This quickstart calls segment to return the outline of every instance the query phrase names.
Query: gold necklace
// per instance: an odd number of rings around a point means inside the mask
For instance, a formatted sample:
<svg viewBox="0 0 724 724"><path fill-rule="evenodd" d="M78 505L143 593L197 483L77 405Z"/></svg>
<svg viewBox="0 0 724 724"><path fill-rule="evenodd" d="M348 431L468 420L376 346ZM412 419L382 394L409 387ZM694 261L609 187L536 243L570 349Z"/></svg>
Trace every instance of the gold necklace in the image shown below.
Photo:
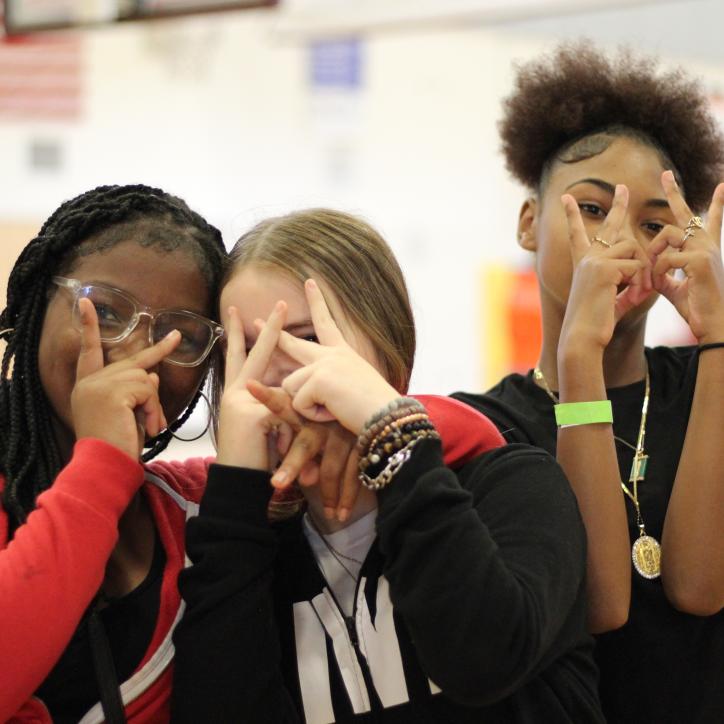
<svg viewBox="0 0 724 724"><path fill-rule="evenodd" d="M645 382L645 392L642 407L640 425L635 448L629 443L614 435L615 439L633 449L634 453L629 480L630 488L621 480L621 486L624 493L633 503L636 514L636 523L639 530L639 536L632 546L632 562L635 569L643 578L654 579L660 576L661 566L661 550L659 542L653 537L646 534L644 521L641 512L638 496L638 482L644 480L649 458L644 451L645 434L650 392L650 374L647 366ZM534 378L555 403L559 405L559 399L551 390L540 368L536 367L533 372Z"/></svg>

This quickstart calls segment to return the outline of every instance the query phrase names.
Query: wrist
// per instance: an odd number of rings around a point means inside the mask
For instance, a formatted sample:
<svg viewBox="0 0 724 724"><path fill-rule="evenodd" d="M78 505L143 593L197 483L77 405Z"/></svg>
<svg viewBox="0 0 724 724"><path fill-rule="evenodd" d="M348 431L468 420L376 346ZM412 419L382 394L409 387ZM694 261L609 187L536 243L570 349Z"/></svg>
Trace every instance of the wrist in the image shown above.
<svg viewBox="0 0 724 724"><path fill-rule="evenodd" d="M606 398L605 382L603 372L603 350L594 350L575 349L558 352L558 375L559 397L561 402L576 402L602 399Z"/></svg>
<svg viewBox="0 0 724 724"><path fill-rule="evenodd" d="M388 390L382 391L380 394L368 397L365 405L360 407L350 431L357 435L361 434L369 420L377 415L381 410L385 409L395 400L401 397L400 393L390 386Z"/></svg>
<svg viewBox="0 0 724 724"><path fill-rule="evenodd" d="M227 428L225 432L220 429L217 439L217 451L216 460L219 464L236 467L241 467L265 472L269 470L269 456L267 448L267 436L259 430L252 431L237 427L231 429Z"/></svg>
<svg viewBox="0 0 724 724"><path fill-rule="evenodd" d="M587 322L575 322L564 319L558 342L558 355L575 354L579 353L604 355L603 354L610 340L610 335L602 334L601 326L594 326Z"/></svg>

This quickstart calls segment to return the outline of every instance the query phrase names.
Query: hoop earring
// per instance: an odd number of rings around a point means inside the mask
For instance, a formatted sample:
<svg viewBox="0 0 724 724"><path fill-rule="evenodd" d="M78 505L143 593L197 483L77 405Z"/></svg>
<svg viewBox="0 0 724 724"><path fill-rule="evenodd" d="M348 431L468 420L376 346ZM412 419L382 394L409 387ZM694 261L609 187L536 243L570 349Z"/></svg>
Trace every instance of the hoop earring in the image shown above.
<svg viewBox="0 0 724 724"><path fill-rule="evenodd" d="M190 438L184 438L175 434L171 427L168 428L170 435L175 439L182 442L191 442L196 441L203 437L208 432L211 421L211 405L209 399L202 390L198 395L205 400L208 410L207 422L204 428L197 436Z"/></svg>

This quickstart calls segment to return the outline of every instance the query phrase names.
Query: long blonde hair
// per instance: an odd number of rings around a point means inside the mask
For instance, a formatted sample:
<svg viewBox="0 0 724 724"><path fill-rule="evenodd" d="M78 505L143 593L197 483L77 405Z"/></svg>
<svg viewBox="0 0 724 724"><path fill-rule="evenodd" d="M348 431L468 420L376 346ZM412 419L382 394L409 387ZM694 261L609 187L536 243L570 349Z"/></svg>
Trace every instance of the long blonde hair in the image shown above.
<svg viewBox="0 0 724 724"><path fill-rule="evenodd" d="M309 277L323 280L336 295L350 322L369 339L377 354L387 380L400 392L407 391L414 358L416 341L413 315L403 274L389 246L377 231L360 218L340 211L319 208L299 211L262 221L241 237L230 252L230 263L224 284L243 267L253 265L278 269L303 283Z"/></svg>

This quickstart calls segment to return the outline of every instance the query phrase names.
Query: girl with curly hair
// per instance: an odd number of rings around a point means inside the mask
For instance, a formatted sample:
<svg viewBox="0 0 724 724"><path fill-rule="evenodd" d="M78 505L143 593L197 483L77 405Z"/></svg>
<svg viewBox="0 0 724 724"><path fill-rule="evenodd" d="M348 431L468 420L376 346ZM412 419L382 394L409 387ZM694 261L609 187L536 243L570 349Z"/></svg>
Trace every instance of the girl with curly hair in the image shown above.
<svg viewBox="0 0 724 724"><path fill-rule="evenodd" d="M510 441L532 442L556 454L575 490L587 530L589 627L597 636L603 708L610 722L711 722L724 720L724 688L720 685L724 655L724 457L724 275L720 246L724 189L724 144L700 87L680 71L661 73L651 61L623 53L614 61L580 43L521 67L500 127L508 169L532 192L519 213L519 245L534 253L542 308L543 340L538 366L525 375L511 374L485 395L456 394L492 418ZM698 344L681 348L646 348L643 340L648 312L659 295L669 300L687 323ZM698 214L708 209L705 222Z"/></svg>

